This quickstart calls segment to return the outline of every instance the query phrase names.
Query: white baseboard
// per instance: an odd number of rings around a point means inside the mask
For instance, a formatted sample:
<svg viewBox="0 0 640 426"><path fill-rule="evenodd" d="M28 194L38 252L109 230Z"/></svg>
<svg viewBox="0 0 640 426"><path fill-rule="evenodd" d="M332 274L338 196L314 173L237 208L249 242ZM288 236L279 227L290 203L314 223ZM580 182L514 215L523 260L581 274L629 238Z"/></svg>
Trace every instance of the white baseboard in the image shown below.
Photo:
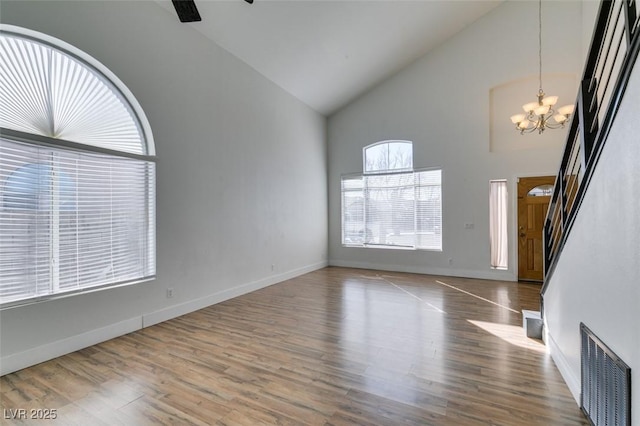
<svg viewBox="0 0 640 426"><path fill-rule="evenodd" d="M143 327L147 327L207 307L269 286L313 271L327 266L329 264L325 261L292 270L287 272L244 284L209 295L199 299L193 300L143 315Z"/></svg>
<svg viewBox="0 0 640 426"><path fill-rule="evenodd" d="M553 338L550 332L545 332L545 342L547 345L550 354L554 362L579 407L580 401L581 384L579 378L574 375L569 363Z"/></svg>
<svg viewBox="0 0 640 426"><path fill-rule="evenodd" d="M333 259L329 261L329 266L336 266L375 270L412 273L445 276L450 276L480 279L484 279L508 281L517 281L517 277L512 273L508 271L496 270L486 269L488 270L478 270L462 269L446 268L426 266L413 266L375 263L368 262L346 261Z"/></svg>
<svg viewBox="0 0 640 426"><path fill-rule="evenodd" d="M85 348L140 329L142 326L142 317L136 317L123 321L50 343L43 345L18 353L2 357L0 364L0 375L5 375L36 364Z"/></svg>
<svg viewBox="0 0 640 426"><path fill-rule="evenodd" d="M5 356L0 359L0 376L14 372L52 359L132 332L194 311L269 286L313 271L328 266L328 262L324 261L255 281L239 285L202 298L184 303L146 314L67 338L36 347L25 351Z"/></svg>

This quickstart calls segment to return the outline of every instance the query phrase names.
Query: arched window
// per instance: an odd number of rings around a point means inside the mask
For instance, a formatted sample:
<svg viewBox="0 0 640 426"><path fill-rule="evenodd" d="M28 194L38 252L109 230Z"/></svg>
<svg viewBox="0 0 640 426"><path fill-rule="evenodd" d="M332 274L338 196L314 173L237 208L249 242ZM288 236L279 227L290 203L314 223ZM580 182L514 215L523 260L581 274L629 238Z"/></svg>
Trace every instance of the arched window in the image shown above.
<svg viewBox="0 0 640 426"><path fill-rule="evenodd" d="M129 90L104 66L83 52L61 41L46 35L14 26L2 25L0 29L0 303L5 307L85 291L137 282L155 277L155 152L152 134L143 111Z"/></svg>
<svg viewBox="0 0 640 426"><path fill-rule="evenodd" d="M373 144L363 148L363 159L364 165L363 169L365 173L381 173L399 171L409 171L413 170L413 149L412 142L408 141L395 140L393 141L384 141Z"/></svg>
<svg viewBox="0 0 640 426"><path fill-rule="evenodd" d="M346 246L381 248L394 248L442 250L442 234L441 169L413 170L413 145L411 141L391 140L374 143L363 148L363 173L342 176L342 243Z"/></svg>

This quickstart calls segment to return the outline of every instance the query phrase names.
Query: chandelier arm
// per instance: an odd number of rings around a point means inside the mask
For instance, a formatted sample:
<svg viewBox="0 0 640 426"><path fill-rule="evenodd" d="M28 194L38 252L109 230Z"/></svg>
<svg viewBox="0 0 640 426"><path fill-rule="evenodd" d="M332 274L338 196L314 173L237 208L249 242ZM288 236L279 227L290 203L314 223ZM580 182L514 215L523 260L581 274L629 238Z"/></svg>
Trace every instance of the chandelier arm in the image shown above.
<svg viewBox="0 0 640 426"><path fill-rule="evenodd" d="M520 133L523 134L527 133L527 134L531 133L537 129L537 127L528 127L524 129L521 129Z"/></svg>
<svg viewBox="0 0 640 426"><path fill-rule="evenodd" d="M566 124L562 123L550 122L546 122L545 125L545 127L551 129L555 129L564 128Z"/></svg>

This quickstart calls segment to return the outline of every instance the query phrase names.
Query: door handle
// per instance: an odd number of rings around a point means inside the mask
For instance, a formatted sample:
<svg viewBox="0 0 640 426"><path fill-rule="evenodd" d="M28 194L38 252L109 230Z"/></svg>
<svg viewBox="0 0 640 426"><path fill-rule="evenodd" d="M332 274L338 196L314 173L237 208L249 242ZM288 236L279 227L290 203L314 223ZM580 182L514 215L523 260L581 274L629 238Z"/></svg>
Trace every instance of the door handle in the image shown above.
<svg viewBox="0 0 640 426"><path fill-rule="evenodd" d="M526 237L526 233L524 227L520 226L519 229L520 233L519 231L519 236L523 238Z"/></svg>

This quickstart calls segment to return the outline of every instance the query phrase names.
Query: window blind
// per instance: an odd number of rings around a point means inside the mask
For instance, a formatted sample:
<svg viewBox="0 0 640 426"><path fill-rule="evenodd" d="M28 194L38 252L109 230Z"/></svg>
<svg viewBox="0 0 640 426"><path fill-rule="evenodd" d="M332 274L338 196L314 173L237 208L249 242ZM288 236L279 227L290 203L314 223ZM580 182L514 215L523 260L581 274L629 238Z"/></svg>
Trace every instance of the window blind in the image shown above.
<svg viewBox="0 0 640 426"><path fill-rule="evenodd" d="M0 309L61 294L67 294L140 281L155 276L155 173L153 136L140 106L124 84L103 65L85 53L57 39L28 29L2 24L0 28Z"/></svg>
<svg viewBox="0 0 640 426"><path fill-rule="evenodd" d="M374 238L368 243L388 246L415 247L415 204L414 173L398 173L393 174L370 175L364 177L366 190L365 195L365 206L367 226Z"/></svg>
<svg viewBox="0 0 640 426"><path fill-rule="evenodd" d="M0 138L0 272L0 299L3 303L77 291L149 278L155 276L155 163L148 161L98 153L73 151L54 147L35 145Z"/></svg>
<svg viewBox="0 0 640 426"><path fill-rule="evenodd" d="M97 69L57 48L36 40L3 30L0 39L0 127L11 129L23 132L136 154L147 154L148 150L138 118L119 89Z"/></svg>
<svg viewBox="0 0 640 426"><path fill-rule="evenodd" d="M441 184L441 170L427 170L416 172L348 176L342 177L342 243L348 246L357 246L410 248L442 250L441 227L442 223Z"/></svg>
<svg viewBox="0 0 640 426"><path fill-rule="evenodd" d="M363 244L366 242L365 227L364 202L364 181L362 176L355 176L353 177L343 177L342 182L342 238L343 244Z"/></svg>
<svg viewBox="0 0 640 426"><path fill-rule="evenodd" d="M442 193L441 170L429 170L415 173L416 185L416 221L417 247L423 249L442 250Z"/></svg>

